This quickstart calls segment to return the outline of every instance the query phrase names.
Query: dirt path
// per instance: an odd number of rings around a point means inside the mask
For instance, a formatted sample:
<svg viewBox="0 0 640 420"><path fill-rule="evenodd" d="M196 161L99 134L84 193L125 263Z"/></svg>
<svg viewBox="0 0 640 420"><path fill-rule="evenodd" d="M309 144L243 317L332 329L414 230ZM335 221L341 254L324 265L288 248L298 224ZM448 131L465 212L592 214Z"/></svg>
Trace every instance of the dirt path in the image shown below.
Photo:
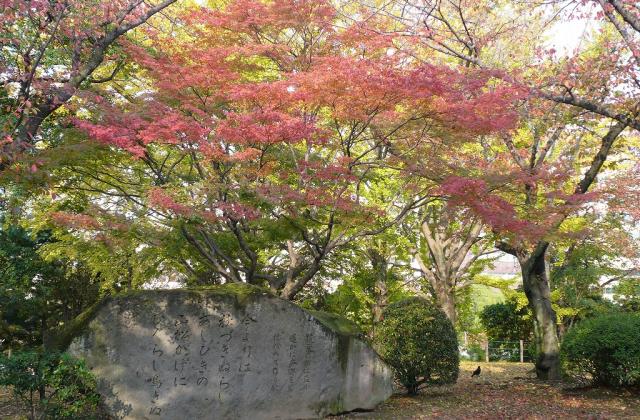
<svg viewBox="0 0 640 420"><path fill-rule="evenodd" d="M353 414L339 417L343 419L359 418L382 419L564 419L640 419L640 396L637 392L602 389L569 389L560 384L550 384L537 381L532 371L533 365L516 363L475 363L463 362L458 383L452 386L435 387L424 390L415 398L399 395L394 396L374 412ZM479 364L482 368L482 373L479 378L471 378L471 373Z"/></svg>

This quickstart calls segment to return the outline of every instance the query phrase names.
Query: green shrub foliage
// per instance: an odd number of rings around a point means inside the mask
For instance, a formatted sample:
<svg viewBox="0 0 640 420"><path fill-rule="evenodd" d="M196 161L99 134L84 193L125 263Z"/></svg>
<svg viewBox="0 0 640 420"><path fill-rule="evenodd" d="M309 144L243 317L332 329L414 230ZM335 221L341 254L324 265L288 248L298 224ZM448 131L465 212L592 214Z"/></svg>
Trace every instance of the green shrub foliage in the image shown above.
<svg viewBox="0 0 640 420"><path fill-rule="evenodd" d="M481 322L489 338L493 340L511 341L528 340L532 334L533 326L529 308L519 306L517 298L513 297L505 302L485 306L480 314Z"/></svg>
<svg viewBox="0 0 640 420"><path fill-rule="evenodd" d="M381 323L376 337L376 346L383 359L394 368L398 380L406 387L409 394L416 394L420 385L425 384L432 384L453 383L457 380L459 365L458 343L454 327L442 311L426 300L419 298L410 298L389 306L384 313L384 319Z"/></svg>
<svg viewBox="0 0 640 420"><path fill-rule="evenodd" d="M626 313L614 313L600 316L582 321L567 333L562 343L561 350L561 357L563 368L566 374L574 378L584 381L590 381L597 385L618 386L627 386L640 385L640 314Z"/></svg>
<svg viewBox="0 0 640 420"><path fill-rule="evenodd" d="M10 357L0 354L0 386L6 386L11 388L15 397L23 404L29 407L30 418L65 419L89 419L98 418L98 411L99 395L95 392L96 383L93 376L83 363L66 354L50 353L43 353L32 351L23 351L15 353Z"/></svg>

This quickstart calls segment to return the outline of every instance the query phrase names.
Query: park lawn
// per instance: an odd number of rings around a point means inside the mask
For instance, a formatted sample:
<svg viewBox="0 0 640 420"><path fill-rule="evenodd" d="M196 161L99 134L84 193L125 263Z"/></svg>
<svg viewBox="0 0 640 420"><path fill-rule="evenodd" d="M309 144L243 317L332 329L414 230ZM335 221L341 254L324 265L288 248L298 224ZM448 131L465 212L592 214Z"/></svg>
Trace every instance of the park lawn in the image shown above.
<svg viewBox="0 0 640 420"><path fill-rule="evenodd" d="M615 390L599 388L573 388L566 384L548 384L536 380L532 364L511 363L505 362L492 363L462 362L460 376L457 383L451 386L430 387L422 390L416 398L399 394L395 395L373 412L357 413L339 417L344 419L357 418L386 419L526 419L640 419L640 390ZM479 378L471 378L471 373L479 364L482 368L482 373Z"/></svg>

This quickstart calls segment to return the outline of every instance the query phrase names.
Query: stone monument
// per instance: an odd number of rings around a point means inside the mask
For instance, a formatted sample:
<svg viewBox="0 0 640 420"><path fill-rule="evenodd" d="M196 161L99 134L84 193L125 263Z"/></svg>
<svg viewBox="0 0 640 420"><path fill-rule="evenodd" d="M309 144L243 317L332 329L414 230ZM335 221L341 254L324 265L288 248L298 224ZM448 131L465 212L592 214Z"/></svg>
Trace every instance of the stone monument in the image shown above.
<svg viewBox="0 0 640 420"><path fill-rule="evenodd" d="M392 373L371 348L359 338L356 325L335 315L304 310L292 303L273 296L266 291L252 286L234 284L203 289L139 291L107 299L94 311L69 347L69 353L84 359L98 379L98 388L111 415L119 419L285 419L314 418L359 409L372 409L392 394Z"/></svg>

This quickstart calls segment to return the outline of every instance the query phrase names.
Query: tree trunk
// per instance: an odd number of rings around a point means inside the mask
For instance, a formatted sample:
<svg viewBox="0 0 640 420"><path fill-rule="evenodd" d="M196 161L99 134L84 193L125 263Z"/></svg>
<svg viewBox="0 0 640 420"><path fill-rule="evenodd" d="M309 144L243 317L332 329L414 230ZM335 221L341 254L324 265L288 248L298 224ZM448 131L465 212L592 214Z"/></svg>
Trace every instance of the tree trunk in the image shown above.
<svg viewBox="0 0 640 420"><path fill-rule="evenodd" d="M560 379L559 348L559 343L557 331L557 317L550 300L549 269L545 256L547 251L537 252L525 259L520 261L524 290L533 314L534 330L537 354L535 365L537 377L544 380L555 380Z"/></svg>
<svg viewBox="0 0 640 420"><path fill-rule="evenodd" d="M35 420L36 418L36 405L34 395L34 390L30 388L30 395L29 399L30 405L30 415L29 419L31 420Z"/></svg>
<svg viewBox="0 0 640 420"><path fill-rule="evenodd" d="M455 292L449 289L445 286L437 287L437 289L434 284L434 291L435 289L437 303L440 308L455 327L457 320L456 308L455 299Z"/></svg>
<svg viewBox="0 0 640 420"><path fill-rule="evenodd" d="M384 310L388 304L388 291L386 282L382 279L377 279L375 286L375 302L372 309L373 315L373 321L374 325L382 321L383 315Z"/></svg>
<svg viewBox="0 0 640 420"><path fill-rule="evenodd" d="M410 396L414 396L418 395L419 384L418 383L414 383L407 386L407 394Z"/></svg>
<svg viewBox="0 0 640 420"><path fill-rule="evenodd" d="M388 262L384 255L383 255L375 249L371 248L368 251L368 255L375 275L374 292L374 303L372 306L372 313L374 328L383 318L383 312L388 303L388 291L387 287L388 275Z"/></svg>
<svg viewBox="0 0 640 420"><path fill-rule="evenodd" d="M427 209L427 214L420 224L421 237L424 241L424 257L418 247L413 253L420 267L424 278L429 281L438 305L455 327L457 321L456 306L456 290L465 286L460 282L483 251L472 252L473 245L478 243L483 226L479 219L474 218L463 220L460 214L450 213L443 208L433 207ZM453 220L461 220L461 229L451 229Z"/></svg>
<svg viewBox="0 0 640 420"><path fill-rule="evenodd" d="M438 307L442 310L455 327L457 319L456 310L455 287L450 286L450 284L455 284L455 280L449 280L445 277L440 277L440 273L445 276L452 271L446 268L442 270L431 270L424 262L419 253L415 254L416 259L420 266L423 276L429 283L431 287L430 289Z"/></svg>
<svg viewBox="0 0 640 420"><path fill-rule="evenodd" d="M298 273L294 276L290 276L286 279L282 288L279 293L280 297L287 300L294 300L295 297L315 275L321 268L321 258L316 258L304 272ZM290 270L294 272L298 270Z"/></svg>

